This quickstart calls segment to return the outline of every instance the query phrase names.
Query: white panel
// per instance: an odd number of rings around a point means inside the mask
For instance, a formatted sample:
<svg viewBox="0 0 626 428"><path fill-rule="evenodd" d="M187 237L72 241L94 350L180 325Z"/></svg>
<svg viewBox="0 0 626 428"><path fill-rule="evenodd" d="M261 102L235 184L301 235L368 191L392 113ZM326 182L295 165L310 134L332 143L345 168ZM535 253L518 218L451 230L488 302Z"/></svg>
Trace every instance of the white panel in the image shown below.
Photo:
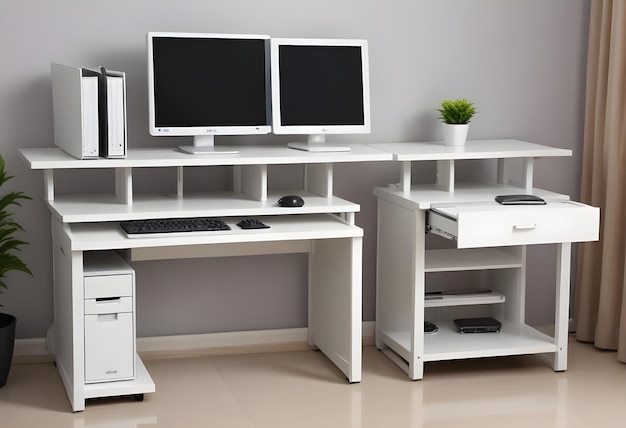
<svg viewBox="0 0 626 428"><path fill-rule="evenodd" d="M102 276L89 276L84 278L85 298L103 298L108 297L131 296L133 295L133 275L104 275Z"/></svg>
<svg viewBox="0 0 626 428"><path fill-rule="evenodd" d="M235 182L239 180L240 192L246 195L257 201L267 201L267 185L268 181L267 172L267 165L263 164L261 165L247 165L238 167L236 170L240 177Z"/></svg>
<svg viewBox="0 0 626 428"><path fill-rule="evenodd" d="M85 383L133 379L135 375L135 347L134 313L126 313L113 313L90 315L85 315Z"/></svg>
<svg viewBox="0 0 626 428"><path fill-rule="evenodd" d="M333 169L331 163L324 163L322 164L311 164L305 165L305 189L320 196L331 197L333 193Z"/></svg>
<svg viewBox="0 0 626 428"><path fill-rule="evenodd" d="M309 260L309 339L311 344L317 347L344 372L350 382L361 382L361 371L362 335L361 331L362 319L362 284L361 271L362 238L315 241Z"/></svg>
<svg viewBox="0 0 626 428"><path fill-rule="evenodd" d="M116 196L119 203L127 205L131 205L133 202L132 179L132 168L115 168L115 182Z"/></svg>
<svg viewBox="0 0 626 428"><path fill-rule="evenodd" d="M137 248L130 250L132 261L157 260L166 260L192 258L238 256L281 254L308 253L310 250L311 243L308 239L303 241L287 241L235 244L205 245L185 245L169 247Z"/></svg>
<svg viewBox="0 0 626 428"><path fill-rule="evenodd" d="M411 183L412 179L411 168L412 163L410 161L406 161L401 163L401 168L400 187L403 192L409 192L411 188Z"/></svg>
<svg viewBox="0 0 626 428"><path fill-rule="evenodd" d="M557 349L555 357L554 366L554 371L563 371L567 369L568 334L569 314L570 276L571 248L571 243L558 244L557 253L556 301L555 314L555 341Z"/></svg>
<svg viewBox="0 0 626 428"><path fill-rule="evenodd" d="M453 192L455 183L455 167L454 160L438 160L437 163L436 184L442 189L448 192Z"/></svg>
<svg viewBox="0 0 626 428"><path fill-rule="evenodd" d="M54 187L54 172L52 169L44 170L44 192L45 200L49 201L53 201L55 196Z"/></svg>
<svg viewBox="0 0 626 428"><path fill-rule="evenodd" d="M54 276L54 323L55 329L54 342L55 361L69 398L73 411L80 411L84 409L84 401L85 397L83 388L84 382L84 331L83 306L84 302L83 287L73 287L72 284L83 284L82 252L72 252L67 228L53 219L52 224Z"/></svg>

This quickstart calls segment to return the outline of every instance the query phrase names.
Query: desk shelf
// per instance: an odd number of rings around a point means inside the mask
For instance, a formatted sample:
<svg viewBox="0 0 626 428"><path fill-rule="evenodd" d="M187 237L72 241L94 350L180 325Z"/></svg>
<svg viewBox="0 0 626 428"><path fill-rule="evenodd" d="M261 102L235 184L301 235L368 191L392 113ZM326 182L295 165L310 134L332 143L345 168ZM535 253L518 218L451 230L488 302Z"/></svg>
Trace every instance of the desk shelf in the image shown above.
<svg viewBox="0 0 626 428"><path fill-rule="evenodd" d="M292 189L269 193L266 201L257 201L242 194L230 191L186 194L184 198L179 198L174 194L138 194L131 205L120 204L114 195L64 195L47 202L51 211L61 222L69 223L119 221L152 218L196 217L207 216L226 217L243 215L250 216L283 215L288 214L355 213L359 211L359 205L334 196L326 197L306 191ZM305 205L301 207L286 208L278 206L277 199L286 194L298 194L304 199Z"/></svg>
<svg viewBox="0 0 626 428"><path fill-rule="evenodd" d="M54 171L68 169L115 169L115 201L124 205L132 205L139 195L135 195L133 187L133 168L176 168L176 199L183 199L187 197L184 186L184 167L193 167L232 166L232 192L245 200L250 199L262 202L268 201L268 165L301 165L304 169L302 186L299 190L331 199L333 192L333 163L380 161L391 160L391 154L362 144L350 145L351 150L347 152L331 152L311 153L290 149L285 146L237 146L238 154L204 155L188 155L169 148L128 149L128 157L121 159L105 159L79 160L57 148L33 149L20 149L21 157L31 169L44 171L45 198L49 201L55 201L55 190ZM111 197L104 195L101 200L103 204L111 204ZM168 197L164 195L163 200L167 201Z"/></svg>

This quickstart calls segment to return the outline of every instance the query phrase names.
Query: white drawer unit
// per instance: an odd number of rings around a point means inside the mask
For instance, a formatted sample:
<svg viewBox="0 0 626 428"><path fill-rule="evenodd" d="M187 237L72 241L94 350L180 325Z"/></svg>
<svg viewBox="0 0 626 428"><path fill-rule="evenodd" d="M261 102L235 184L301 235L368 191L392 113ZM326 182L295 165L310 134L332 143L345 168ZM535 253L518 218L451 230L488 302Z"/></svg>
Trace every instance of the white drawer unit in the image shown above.
<svg viewBox="0 0 626 428"><path fill-rule="evenodd" d="M427 229L431 232L457 241L457 248L472 248L500 246L543 244L565 242L576 242L597 240L599 231L599 209L581 203L565 200L553 200L544 205L501 205L495 202L489 203L467 203L455 205L435 205L429 210L427 218Z"/></svg>
<svg viewBox="0 0 626 428"><path fill-rule="evenodd" d="M85 383L90 384L102 382L127 381L135 378L135 334L134 291L135 275L133 269L119 256L114 251L85 253L84 282L84 303Z"/></svg>

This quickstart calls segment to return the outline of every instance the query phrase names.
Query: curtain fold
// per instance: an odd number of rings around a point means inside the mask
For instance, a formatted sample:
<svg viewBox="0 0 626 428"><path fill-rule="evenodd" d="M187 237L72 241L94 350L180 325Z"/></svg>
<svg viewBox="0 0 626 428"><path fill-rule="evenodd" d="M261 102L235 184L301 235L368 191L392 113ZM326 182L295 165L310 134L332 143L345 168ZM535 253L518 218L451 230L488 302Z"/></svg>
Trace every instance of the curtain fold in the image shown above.
<svg viewBox="0 0 626 428"><path fill-rule="evenodd" d="M581 196L583 202L601 208L600 241L579 244L579 253L574 315L576 326L576 338L581 341L593 342L599 348L617 350L617 359L626 363L626 0L592 0L591 5L589 42L587 64L587 79Z"/></svg>

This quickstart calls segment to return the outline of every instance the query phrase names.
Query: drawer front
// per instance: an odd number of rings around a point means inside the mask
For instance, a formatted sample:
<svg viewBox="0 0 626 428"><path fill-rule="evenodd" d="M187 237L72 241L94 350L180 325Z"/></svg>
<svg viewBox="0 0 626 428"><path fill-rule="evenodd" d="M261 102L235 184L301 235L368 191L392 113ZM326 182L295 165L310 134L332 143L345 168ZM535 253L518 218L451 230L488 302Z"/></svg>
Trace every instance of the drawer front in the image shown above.
<svg viewBox="0 0 626 428"><path fill-rule="evenodd" d="M543 244L552 243L593 241L598 239L599 229L599 209L594 207L571 201L551 201L547 205L533 206L503 206L496 203L490 204L470 204L451 207L433 207L429 213L429 226L431 231L457 240L457 248L468 248L500 246Z"/></svg>
<svg viewBox="0 0 626 428"><path fill-rule="evenodd" d="M85 299L98 298L129 296L133 295L133 274L123 274L121 275L110 275L88 276L84 277Z"/></svg>
<svg viewBox="0 0 626 428"><path fill-rule="evenodd" d="M85 314L105 314L129 312L133 312L133 297L127 296L125 297L110 297L90 299L85 299Z"/></svg>
<svg viewBox="0 0 626 428"><path fill-rule="evenodd" d="M90 383L133 379L135 375L135 334L133 314L129 313L116 314L85 315L85 382Z"/></svg>

